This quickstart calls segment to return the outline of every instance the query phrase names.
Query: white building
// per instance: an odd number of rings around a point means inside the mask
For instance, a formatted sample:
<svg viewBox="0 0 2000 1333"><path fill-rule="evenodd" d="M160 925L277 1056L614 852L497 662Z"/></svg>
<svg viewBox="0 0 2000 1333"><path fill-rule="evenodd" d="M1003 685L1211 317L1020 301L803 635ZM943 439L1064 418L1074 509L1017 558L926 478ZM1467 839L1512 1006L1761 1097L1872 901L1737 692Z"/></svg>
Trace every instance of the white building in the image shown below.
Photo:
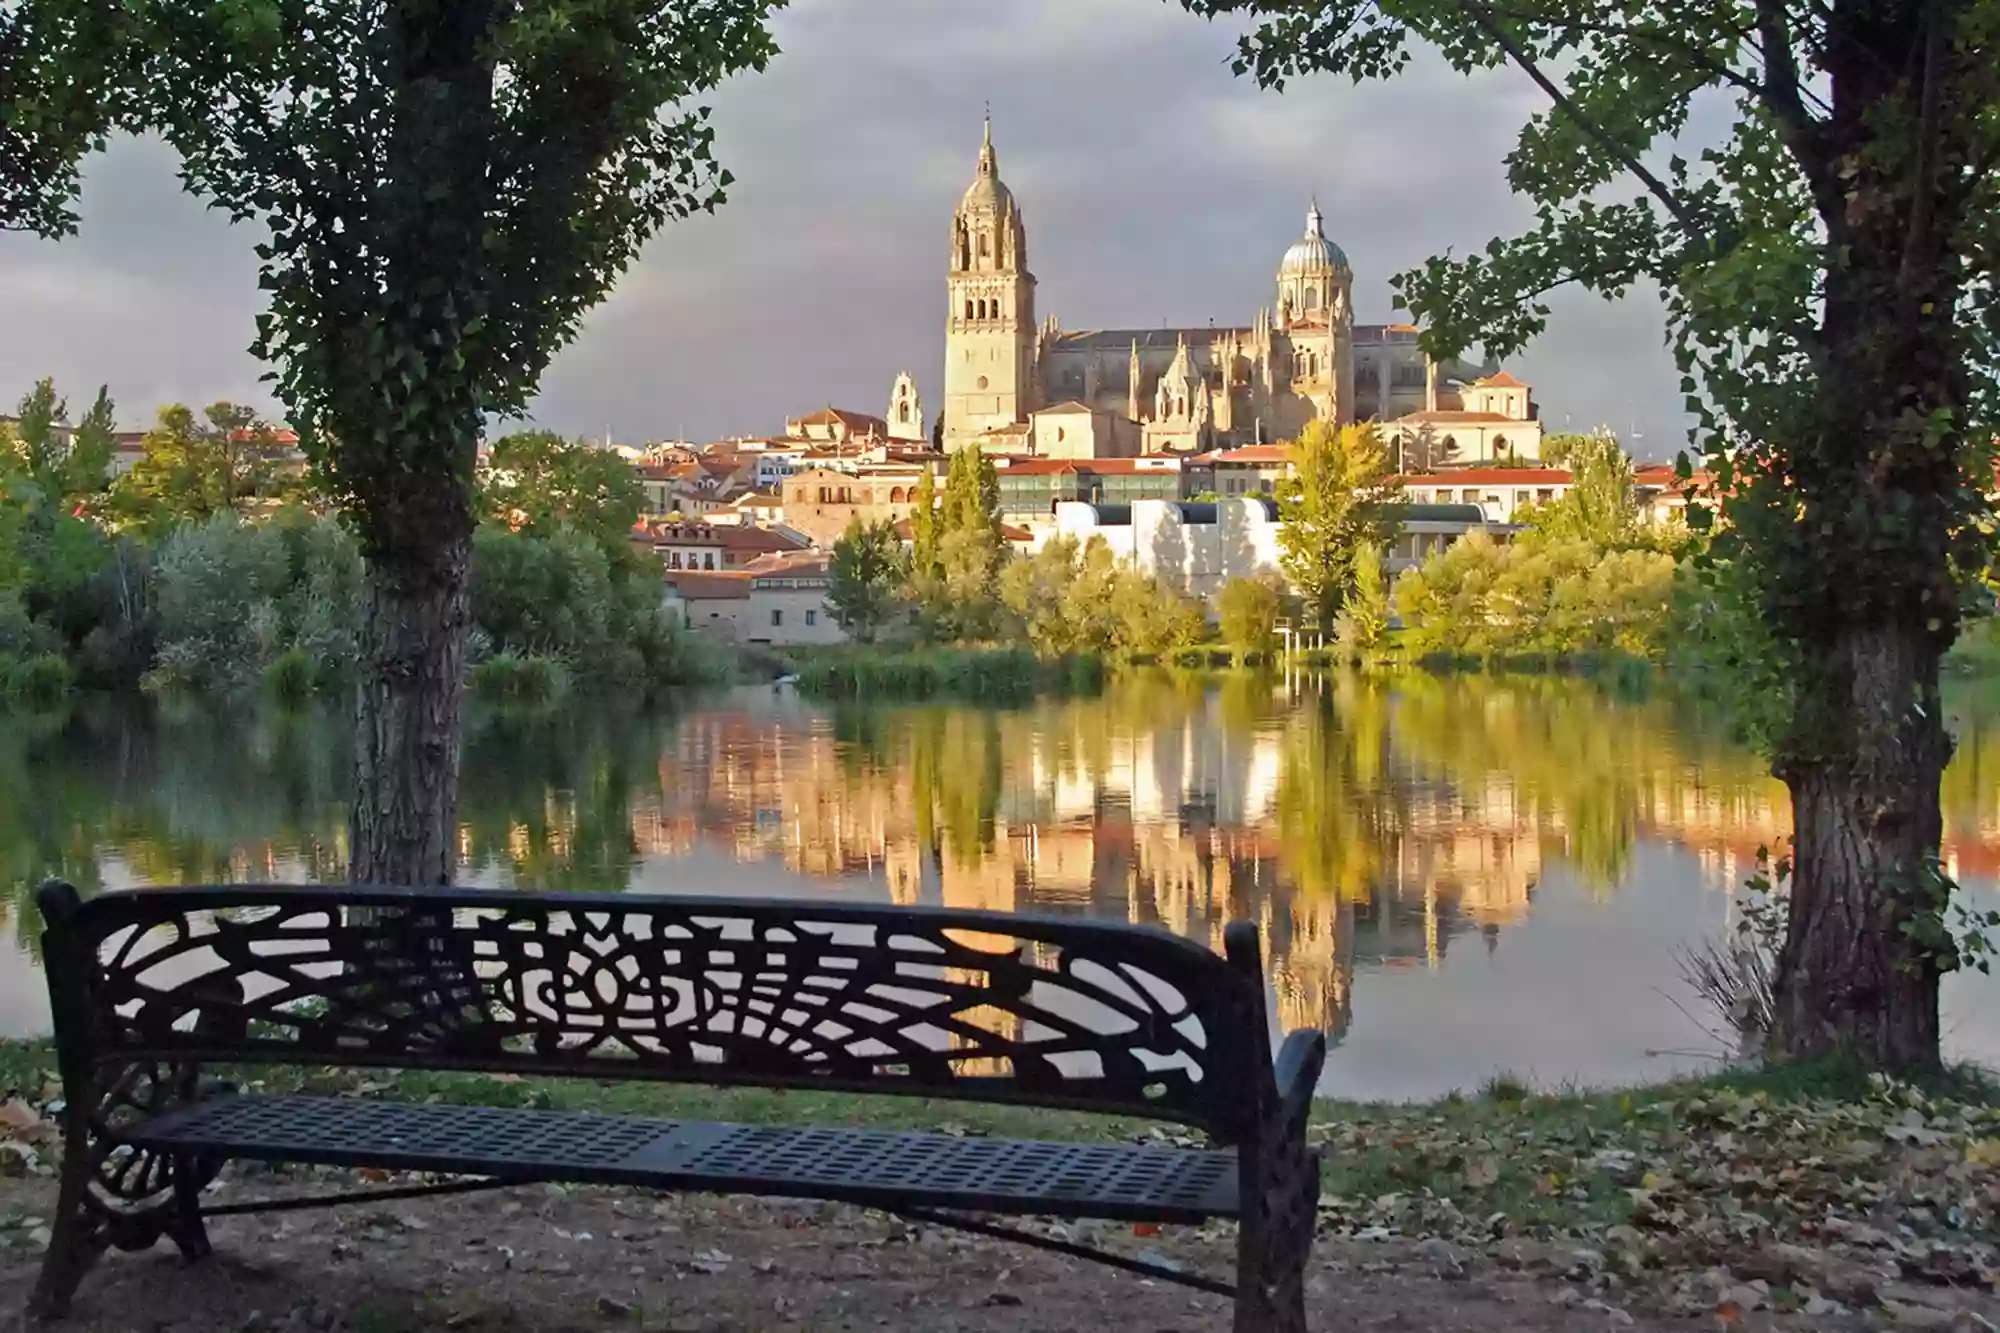
<svg viewBox="0 0 2000 1333"><path fill-rule="evenodd" d="M714 633L731 641L779 647L837 644L847 640L826 602L828 557L821 553L804 552L766 556L735 572L667 571L663 601L670 615L688 627Z"/></svg>

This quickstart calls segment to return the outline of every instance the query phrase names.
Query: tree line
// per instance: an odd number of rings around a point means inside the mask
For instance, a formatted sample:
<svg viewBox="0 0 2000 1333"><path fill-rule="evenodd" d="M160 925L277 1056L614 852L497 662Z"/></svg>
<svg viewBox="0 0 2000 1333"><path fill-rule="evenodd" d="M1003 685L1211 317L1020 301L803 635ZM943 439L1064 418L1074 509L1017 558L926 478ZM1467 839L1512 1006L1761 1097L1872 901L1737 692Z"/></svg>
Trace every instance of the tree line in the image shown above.
<svg viewBox="0 0 2000 1333"><path fill-rule="evenodd" d="M351 692L360 662L364 580L362 544L324 494L312 469L252 409L224 402L196 411L177 405L163 408L128 471L113 477L114 405L103 390L73 427L52 382L43 380L24 397L14 421L0 428L0 685L20 704L52 704L73 685L229 697L262 690L288 703ZM479 478L468 667L474 686L502 697L547 697L577 683L640 695L717 673L715 656L669 622L660 605L656 566L629 541L644 499L632 469L613 454L548 433L533 431L495 440Z"/></svg>

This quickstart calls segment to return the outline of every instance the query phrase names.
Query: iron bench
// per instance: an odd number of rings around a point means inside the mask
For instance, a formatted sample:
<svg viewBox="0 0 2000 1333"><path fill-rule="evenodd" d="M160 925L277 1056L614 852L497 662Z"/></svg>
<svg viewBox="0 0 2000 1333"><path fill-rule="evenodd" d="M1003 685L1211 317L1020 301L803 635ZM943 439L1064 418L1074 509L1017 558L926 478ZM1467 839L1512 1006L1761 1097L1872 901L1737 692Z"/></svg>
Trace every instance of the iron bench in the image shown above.
<svg viewBox="0 0 2000 1333"><path fill-rule="evenodd" d="M789 901L296 886L155 889L82 898L69 885L49 884L37 896L65 1102L59 1211L31 1309L57 1317L101 1253L173 1240L190 1260L209 1253L204 1218L261 1209L558 1181L844 1201L1034 1244L1234 1297L1237 1333L1303 1333L1303 1273L1316 1223L1319 1161L1305 1141L1307 1114L1326 1048L1319 1032L1292 1033L1273 1059L1257 933L1247 922L1227 928L1226 959L1162 929L979 912ZM832 1127L773 1128L533 1110L236 1092L215 1073L241 1065L376 1067L895 1094L1132 1115L1205 1130L1210 1148L1024 1141ZM1233 1285L991 1222L985 1214L1174 1222L1236 1218L1240 1234ZM326 1197L215 1204L203 1194L229 1158L469 1177Z"/></svg>

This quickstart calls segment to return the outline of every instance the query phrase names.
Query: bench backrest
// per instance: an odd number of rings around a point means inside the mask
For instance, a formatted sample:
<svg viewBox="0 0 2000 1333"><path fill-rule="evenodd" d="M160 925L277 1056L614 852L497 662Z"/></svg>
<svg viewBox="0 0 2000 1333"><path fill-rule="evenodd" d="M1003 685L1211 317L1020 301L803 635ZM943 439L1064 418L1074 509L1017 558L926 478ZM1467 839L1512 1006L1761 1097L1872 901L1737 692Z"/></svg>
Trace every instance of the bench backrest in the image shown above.
<svg viewBox="0 0 2000 1333"><path fill-rule="evenodd" d="M1225 1142L1240 1141L1271 1078L1271 1052L1254 930L1232 926L1229 960L1158 928L975 912L794 901L301 886L147 889L82 899L65 884L41 891L46 962L64 1065L137 1059L398 1067L888 1092L1143 1115L1202 1127Z"/></svg>

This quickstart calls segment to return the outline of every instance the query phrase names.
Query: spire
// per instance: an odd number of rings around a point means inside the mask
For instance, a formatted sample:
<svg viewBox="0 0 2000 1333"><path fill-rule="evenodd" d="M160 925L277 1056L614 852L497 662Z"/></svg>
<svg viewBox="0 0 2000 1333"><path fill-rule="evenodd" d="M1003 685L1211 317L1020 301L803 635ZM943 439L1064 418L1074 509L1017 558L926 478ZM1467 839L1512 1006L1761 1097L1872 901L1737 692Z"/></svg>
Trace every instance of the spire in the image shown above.
<svg viewBox="0 0 2000 1333"><path fill-rule="evenodd" d="M1312 200L1307 220L1306 233L1308 237L1323 238L1323 217L1315 195Z"/></svg>
<svg viewBox="0 0 2000 1333"><path fill-rule="evenodd" d="M980 175L984 177L997 177L997 160L992 137L992 125L989 102L987 109L984 130L984 137L979 162Z"/></svg>

